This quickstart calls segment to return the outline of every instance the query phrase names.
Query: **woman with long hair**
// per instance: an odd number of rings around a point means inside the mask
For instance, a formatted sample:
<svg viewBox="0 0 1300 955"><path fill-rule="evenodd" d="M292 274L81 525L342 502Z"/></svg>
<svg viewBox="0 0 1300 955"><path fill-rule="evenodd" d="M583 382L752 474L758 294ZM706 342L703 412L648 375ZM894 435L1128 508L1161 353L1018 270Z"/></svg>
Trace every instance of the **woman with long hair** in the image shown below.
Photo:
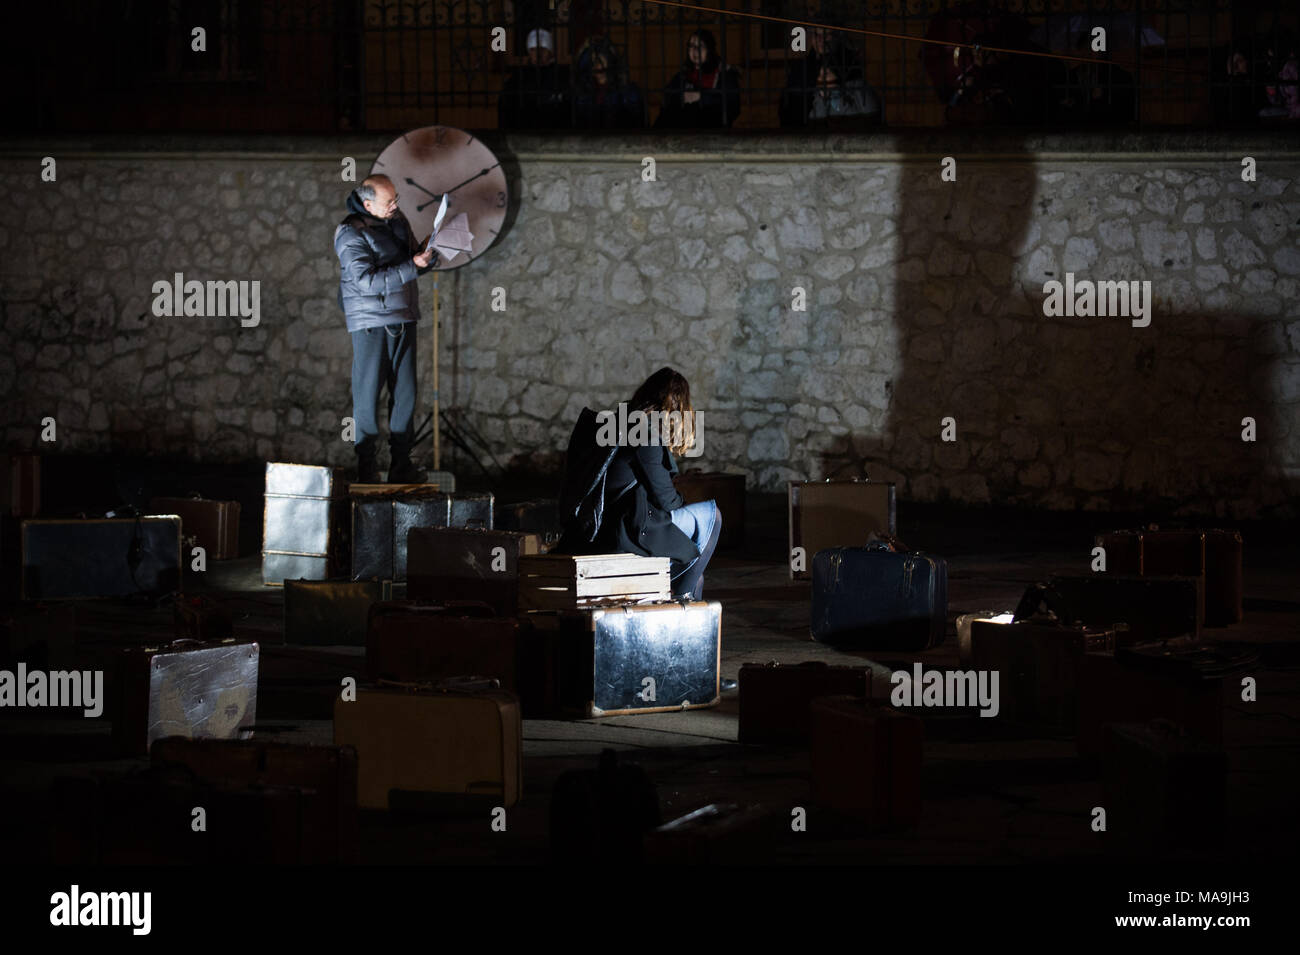
<svg viewBox="0 0 1300 955"><path fill-rule="evenodd" d="M716 39L710 30L700 29L691 34L687 43L687 55L682 67L665 88L663 105L655 124L655 128L724 128L732 126L740 111L739 72L725 63L718 52Z"/></svg>
<svg viewBox="0 0 1300 955"><path fill-rule="evenodd" d="M714 500L687 505L672 483L676 468L674 456L684 454L696 443L696 419L686 378L668 366L649 376L626 404L626 420L634 425L616 439L617 448L610 457L608 440L588 434L581 437L581 419L570 444L565 499L576 501L595 483L600 506L595 535L586 541L574 522L569 523L555 553L623 553L670 558L673 596L703 599L703 574L717 546L722 517ZM602 483L592 481L590 463L596 457L604 468ZM639 411L650 424L640 428L634 421ZM613 432L612 422L607 422L606 435Z"/></svg>
<svg viewBox="0 0 1300 955"><path fill-rule="evenodd" d="M626 64L613 43L603 36L597 36L589 39L579 51L577 58L574 98L574 128L642 128L645 124L645 108L639 87L630 80Z"/></svg>

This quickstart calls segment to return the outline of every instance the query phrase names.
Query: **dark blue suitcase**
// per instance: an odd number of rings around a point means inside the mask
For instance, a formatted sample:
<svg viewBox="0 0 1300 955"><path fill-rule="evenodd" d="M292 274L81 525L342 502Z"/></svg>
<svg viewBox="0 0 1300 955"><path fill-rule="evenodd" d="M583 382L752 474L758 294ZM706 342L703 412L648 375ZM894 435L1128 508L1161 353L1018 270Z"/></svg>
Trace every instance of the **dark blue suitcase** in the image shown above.
<svg viewBox="0 0 1300 955"><path fill-rule="evenodd" d="M817 551L812 562L811 630L813 638L821 642L866 649L923 650L939 645L944 640L947 611L947 561L921 552L899 552L861 547L837 547Z"/></svg>

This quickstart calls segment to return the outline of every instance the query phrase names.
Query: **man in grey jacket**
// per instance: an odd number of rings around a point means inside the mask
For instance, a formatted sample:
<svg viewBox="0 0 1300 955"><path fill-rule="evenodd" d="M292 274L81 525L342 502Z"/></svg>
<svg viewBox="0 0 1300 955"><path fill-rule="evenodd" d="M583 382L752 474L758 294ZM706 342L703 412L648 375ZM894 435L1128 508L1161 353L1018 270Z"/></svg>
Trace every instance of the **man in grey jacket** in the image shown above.
<svg viewBox="0 0 1300 955"><path fill-rule="evenodd" d="M359 483L373 483L378 480L377 447L378 438L377 405L381 388L386 384L389 392L389 483L421 483L426 477L410 460L417 387L416 332L419 315L417 276L437 264L434 250L416 252L424 244L416 242L405 216L398 210L396 189L386 175L369 176L348 197L349 214L336 229L333 243L341 265L340 302L353 343L352 387Z"/></svg>

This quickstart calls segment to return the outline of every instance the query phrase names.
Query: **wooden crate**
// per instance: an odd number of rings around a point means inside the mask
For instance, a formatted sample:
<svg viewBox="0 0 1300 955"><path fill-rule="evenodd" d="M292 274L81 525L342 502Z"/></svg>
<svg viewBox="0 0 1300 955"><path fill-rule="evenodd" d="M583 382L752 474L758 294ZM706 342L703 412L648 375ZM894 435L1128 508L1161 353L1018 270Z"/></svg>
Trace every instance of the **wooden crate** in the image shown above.
<svg viewBox="0 0 1300 955"><path fill-rule="evenodd" d="M559 555L520 556L519 561L519 610L568 610L607 605L671 600L669 558L643 557L631 554L606 554L583 556Z"/></svg>

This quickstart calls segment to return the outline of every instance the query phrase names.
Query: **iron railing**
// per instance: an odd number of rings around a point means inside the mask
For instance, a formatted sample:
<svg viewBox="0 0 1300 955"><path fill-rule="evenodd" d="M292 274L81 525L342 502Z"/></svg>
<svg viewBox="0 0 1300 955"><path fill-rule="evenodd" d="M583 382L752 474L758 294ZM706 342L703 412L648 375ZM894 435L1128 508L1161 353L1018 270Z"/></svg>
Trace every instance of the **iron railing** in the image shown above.
<svg viewBox="0 0 1300 955"><path fill-rule="evenodd" d="M390 131L435 123L480 129L504 125L555 128L659 128L687 123L693 128L856 128L970 124L1068 127L1104 125L1182 126L1300 122L1295 79L1300 10L1293 0L790 0L700 0L683 5L665 0L235 0L51 0L47 28L11 45L8 117L11 130ZM687 42L697 30L709 30L728 71L689 74ZM832 24L831 39L817 60L792 48L795 24ZM547 30L555 66L527 67L526 42L532 30ZM601 83L590 67L604 62L614 82ZM1105 29L1105 51L1094 50L1094 28ZM805 50L820 42L806 35Z"/></svg>

